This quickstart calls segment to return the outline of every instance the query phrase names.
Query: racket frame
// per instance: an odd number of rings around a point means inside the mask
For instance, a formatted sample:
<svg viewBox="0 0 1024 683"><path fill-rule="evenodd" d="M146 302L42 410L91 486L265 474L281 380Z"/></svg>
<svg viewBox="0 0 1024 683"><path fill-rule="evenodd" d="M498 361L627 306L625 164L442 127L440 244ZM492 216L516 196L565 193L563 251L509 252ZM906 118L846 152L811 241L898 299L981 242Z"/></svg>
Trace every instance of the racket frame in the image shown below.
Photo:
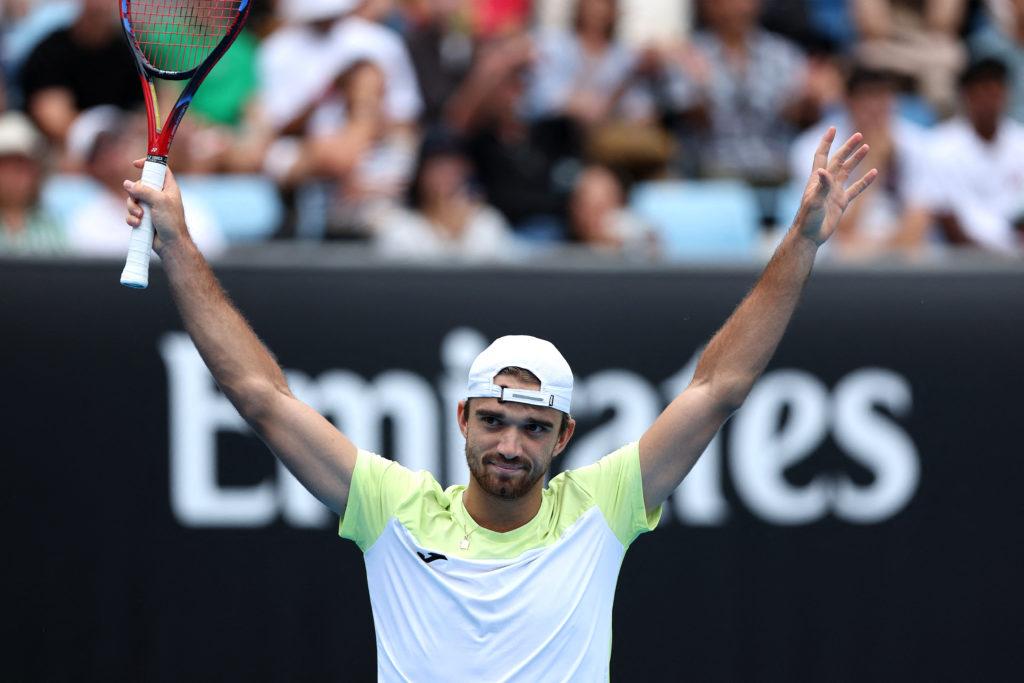
<svg viewBox="0 0 1024 683"><path fill-rule="evenodd" d="M227 30L225 36L204 60L192 69L181 72L159 69L151 64L138 43L130 18L132 0L120 0L119 9L123 31L134 55L144 95L148 132L148 157L157 157L150 160L165 163L173 137L185 113L201 83L238 36L251 8L251 0L240 0L237 16ZM166 80L188 80L162 127L159 126L154 77Z"/></svg>
<svg viewBox="0 0 1024 683"><path fill-rule="evenodd" d="M221 40L201 63L189 70L180 72L158 69L149 62L138 42L130 19L132 0L119 0L119 10L123 31L134 56L142 87L147 121L147 154L142 176L143 183L158 190L162 189L170 146L176 131L201 83L238 36L251 8L251 0L240 0L237 15ZM121 276L121 283L130 288L143 289L148 286L149 261L154 234L150 212L146 206L140 226L132 232L126 264ZM187 81L163 125L159 124L159 112L154 79Z"/></svg>

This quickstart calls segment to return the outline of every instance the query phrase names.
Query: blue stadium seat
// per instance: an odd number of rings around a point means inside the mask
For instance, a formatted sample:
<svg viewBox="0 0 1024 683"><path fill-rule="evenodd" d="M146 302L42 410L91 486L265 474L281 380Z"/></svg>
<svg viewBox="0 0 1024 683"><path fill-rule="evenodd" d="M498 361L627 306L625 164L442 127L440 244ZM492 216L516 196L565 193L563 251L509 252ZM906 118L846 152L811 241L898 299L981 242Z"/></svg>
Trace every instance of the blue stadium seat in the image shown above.
<svg viewBox="0 0 1024 683"><path fill-rule="evenodd" d="M94 180L87 176L71 174L56 174L46 179L41 190L41 205L52 215L62 219L74 214L81 208L92 202L102 191L101 186Z"/></svg>
<svg viewBox="0 0 1024 683"><path fill-rule="evenodd" d="M196 199L208 210L229 244L261 241L272 237L283 221L284 209L275 185L263 176L238 175L180 176L179 181L183 196ZM97 182L87 176L68 174L57 174L47 179L43 185L41 200L44 207L54 216L67 216L91 202L101 190Z"/></svg>
<svg viewBox="0 0 1024 683"><path fill-rule="evenodd" d="M277 231L284 218L284 209L275 184L265 177L257 175L202 175L180 177L179 182L183 196L191 196L201 201L210 211L229 243L253 242L268 239Z"/></svg>
<svg viewBox="0 0 1024 683"><path fill-rule="evenodd" d="M631 195L630 208L655 228L659 235L667 258L677 260L702 260L745 259L756 255L760 236L760 211L756 195L744 182L731 180L708 180L704 181L661 181L644 183L637 186Z"/></svg>

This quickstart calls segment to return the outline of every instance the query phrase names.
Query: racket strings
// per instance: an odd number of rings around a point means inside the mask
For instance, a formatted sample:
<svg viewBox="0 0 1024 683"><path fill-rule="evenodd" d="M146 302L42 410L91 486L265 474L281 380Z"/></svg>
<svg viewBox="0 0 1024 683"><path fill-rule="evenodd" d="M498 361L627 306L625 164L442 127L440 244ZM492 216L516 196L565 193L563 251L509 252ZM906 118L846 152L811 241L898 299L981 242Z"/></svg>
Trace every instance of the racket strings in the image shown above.
<svg viewBox="0 0 1024 683"><path fill-rule="evenodd" d="M200 65L218 45L238 18L241 0L133 0L129 5L128 18L137 43L149 64L159 70L179 73L189 71Z"/></svg>

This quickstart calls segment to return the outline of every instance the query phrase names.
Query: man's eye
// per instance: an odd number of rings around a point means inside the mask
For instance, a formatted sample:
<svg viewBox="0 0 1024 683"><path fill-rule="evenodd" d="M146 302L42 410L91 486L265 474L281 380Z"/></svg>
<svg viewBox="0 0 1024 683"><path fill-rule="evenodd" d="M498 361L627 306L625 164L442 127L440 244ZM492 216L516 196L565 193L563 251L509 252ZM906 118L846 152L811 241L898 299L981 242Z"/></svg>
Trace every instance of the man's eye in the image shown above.
<svg viewBox="0 0 1024 683"><path fill-rule="evenodd" d="M490 416L482 416L481 419L485 424L493 426L499 423L496 417Z"/></svg>
<svg viewBox="0 0 1024 683"><path fill-rule="evenodd" d="M531 423L526 426L527 431L531 433L536 434L544 433L548 429L544 426L536 423Z"/></svg>

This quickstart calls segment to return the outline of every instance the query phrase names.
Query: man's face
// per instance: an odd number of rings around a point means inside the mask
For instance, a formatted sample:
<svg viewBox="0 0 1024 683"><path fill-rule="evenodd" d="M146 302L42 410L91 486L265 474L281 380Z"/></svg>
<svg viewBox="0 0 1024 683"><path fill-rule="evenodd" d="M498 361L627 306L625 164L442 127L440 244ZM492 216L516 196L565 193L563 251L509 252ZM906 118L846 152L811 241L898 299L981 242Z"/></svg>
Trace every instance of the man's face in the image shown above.
<svg viewBox="0 0 1024 683"><path fill-rule="evenodd" d="M963 95L966 115L975 127L979 129L990 129L997 126L1006 109L1008 96L1006 84L1002 81L997 79L984 79L964 86Z"/></svg>
<svg viewBox="0 0 1024 683"><path fill-rule="evenodd" d="M559 433L563 413L551 408L537 407L515 402L501 402L492 398L473 398L467 410L465 401L459 403L458 419L466 442L467 462L472 476L485 492L506 500L521 498L536 486L541 485L554 457L563 451L576 425L572 419L563 433ZM510 388L539 389L538 385L499 374L495 379L495 384Z"/></svg>

